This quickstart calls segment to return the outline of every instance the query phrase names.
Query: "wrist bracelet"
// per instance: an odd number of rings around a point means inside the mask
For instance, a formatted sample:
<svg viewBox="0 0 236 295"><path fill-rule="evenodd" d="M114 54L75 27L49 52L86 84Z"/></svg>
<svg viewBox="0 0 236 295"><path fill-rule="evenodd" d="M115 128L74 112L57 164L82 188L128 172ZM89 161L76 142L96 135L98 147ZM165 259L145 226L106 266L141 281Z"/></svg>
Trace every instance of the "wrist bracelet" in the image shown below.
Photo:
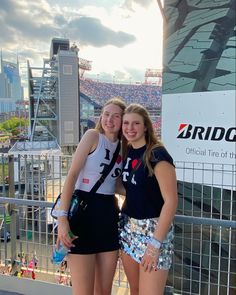
<svg viewBox="0 0 236 295"><path fill-rule="evenodd" d="M68 211L64 210L58 210L57 213L57 217L61 217L66 216L67 218L68 214Z"/></svg>
<svg viewBox="0 0 236 295"><path fill-rule="evenodd" d="M162 242L158 240L154 237L153 237L149 239L149 243L155 248L159 250L159 248L160 250L162 246Z"/></svg>

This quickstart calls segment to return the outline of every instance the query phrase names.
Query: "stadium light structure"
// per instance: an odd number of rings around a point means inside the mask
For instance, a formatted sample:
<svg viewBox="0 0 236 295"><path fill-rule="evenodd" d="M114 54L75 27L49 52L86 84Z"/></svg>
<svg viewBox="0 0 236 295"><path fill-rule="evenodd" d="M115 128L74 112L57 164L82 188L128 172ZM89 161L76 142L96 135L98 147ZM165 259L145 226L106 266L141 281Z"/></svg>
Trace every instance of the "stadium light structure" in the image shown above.
<svg viewBox="0 0 236 295"><path fill-rule="evenodd" d="M90 61L80 57L79 60L79 69L81 70L80 74L80 78L84 78L83 77L85 71L90 71L92 68L92 61Z"/></svg>

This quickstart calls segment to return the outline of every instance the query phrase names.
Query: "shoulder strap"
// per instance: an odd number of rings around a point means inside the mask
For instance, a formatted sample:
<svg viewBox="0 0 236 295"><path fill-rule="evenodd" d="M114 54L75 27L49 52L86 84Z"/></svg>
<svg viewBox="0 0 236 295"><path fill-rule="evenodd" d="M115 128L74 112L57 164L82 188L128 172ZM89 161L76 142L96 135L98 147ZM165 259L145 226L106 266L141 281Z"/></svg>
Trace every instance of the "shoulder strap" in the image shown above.
<svg viewBox="0 0 236 295"><path fill-rule="evenodd" d="M130 173L127 179L127 184L132 178L132 177L137 170L140 165L142 161L143 156L141 156L138 160L132 171Z"/></svg>
<svg viewBox="0 0 236 295"><path fill-rule="evenodd" d="M102 174L99 180L98 180L90 191L90 192L95 193L101 185L105 180L105 179L108 175L112 169L113 168L118 156L120 149L120 140L117 145L116 149L113 155L113 157L109 165L104 169Z"/></svg>

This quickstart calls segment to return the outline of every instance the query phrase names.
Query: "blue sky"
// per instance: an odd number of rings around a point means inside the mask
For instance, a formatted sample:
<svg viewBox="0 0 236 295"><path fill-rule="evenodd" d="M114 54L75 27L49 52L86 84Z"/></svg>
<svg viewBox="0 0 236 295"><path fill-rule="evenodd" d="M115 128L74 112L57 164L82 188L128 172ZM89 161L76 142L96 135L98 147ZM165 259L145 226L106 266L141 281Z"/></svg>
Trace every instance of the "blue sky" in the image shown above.
<svg viewBox="0 0 236 295"><path fill-rule="evenodd" d="M146 68L161 68L162 60L162 20L158 5L156 0L102 0L98 1L88 0L0 0L0 42L4 59L11 58L18 54L23 75L26 70L26 61L29 60L31 66L42 66L44 57L48 59L51 39L55 37L65 37L70 39L71 44L76 43L80 49L79 56L92 61L92 71L86 75L106 79L111 79L115 76L118 81L144 81L144 73Z"/></svg>

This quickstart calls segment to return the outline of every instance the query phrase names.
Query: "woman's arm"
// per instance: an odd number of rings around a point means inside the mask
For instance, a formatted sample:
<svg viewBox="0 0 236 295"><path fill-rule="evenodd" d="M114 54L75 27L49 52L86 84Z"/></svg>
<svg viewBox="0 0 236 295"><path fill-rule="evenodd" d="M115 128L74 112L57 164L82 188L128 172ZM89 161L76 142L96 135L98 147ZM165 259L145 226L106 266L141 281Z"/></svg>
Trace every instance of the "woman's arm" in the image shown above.
<svg viewBox="0 0 236 295"><path fill-rule="evenodd" d="M162 162L157 163L154 169L154 172L157 180L164 200L164 204L162 208L158 222L158 225L154 233L154 237L158 240L162 242L165 238L169 230L174 218L178 203L177 183L175 169L169 162L165 161L160 161Z"/></svg>
<svg viewBox="0 0 236 295"><path fill-rule="evenodd" d="M96 130L92 129L89 129L84 135L78 145L75 154L74 154L71 166L69 170L63 187L61 199L61 204L60 209L62 210L66 210L66 212L69 208L71 199L75 184L77 180L79 174L84 165L86 160L89 153L96 148L98 141L99 134Z"/></svg>
<svg viewBox="0 0 236 295"><path fill-rule="evenodd" d="M156 267L157 260L160 253L160 249L161 243L166 237L174 218L178 203L177 184L176 178L175 169L169 162L165 161L161 161L157 163L154 169L154 173L157 180L164 200L164 204L163 206L158 220L158 224L154 232L154 240L152 239L148 246L141 263L145 270L149 272L153 270L153 266Z"/></svg>
<svg viewBox="0 0 236 295"><path fill-rule="evenodd" d="M68 211L70 206L71 199L75 184L77 180L79 174L84 165L87 158L88 154L96 148L98 141L99 135L98 131L93 129L89 129L84 135L78 145L75 153L73 157L72 163L66 178L61 195L61 199L60 210ZM71 241L72 241L68 234L70 230L68 221L66 216L57 217L59 222L58 230L58 234L59 240L61 240L65 246L69 248L72 246Z"/></svg>

